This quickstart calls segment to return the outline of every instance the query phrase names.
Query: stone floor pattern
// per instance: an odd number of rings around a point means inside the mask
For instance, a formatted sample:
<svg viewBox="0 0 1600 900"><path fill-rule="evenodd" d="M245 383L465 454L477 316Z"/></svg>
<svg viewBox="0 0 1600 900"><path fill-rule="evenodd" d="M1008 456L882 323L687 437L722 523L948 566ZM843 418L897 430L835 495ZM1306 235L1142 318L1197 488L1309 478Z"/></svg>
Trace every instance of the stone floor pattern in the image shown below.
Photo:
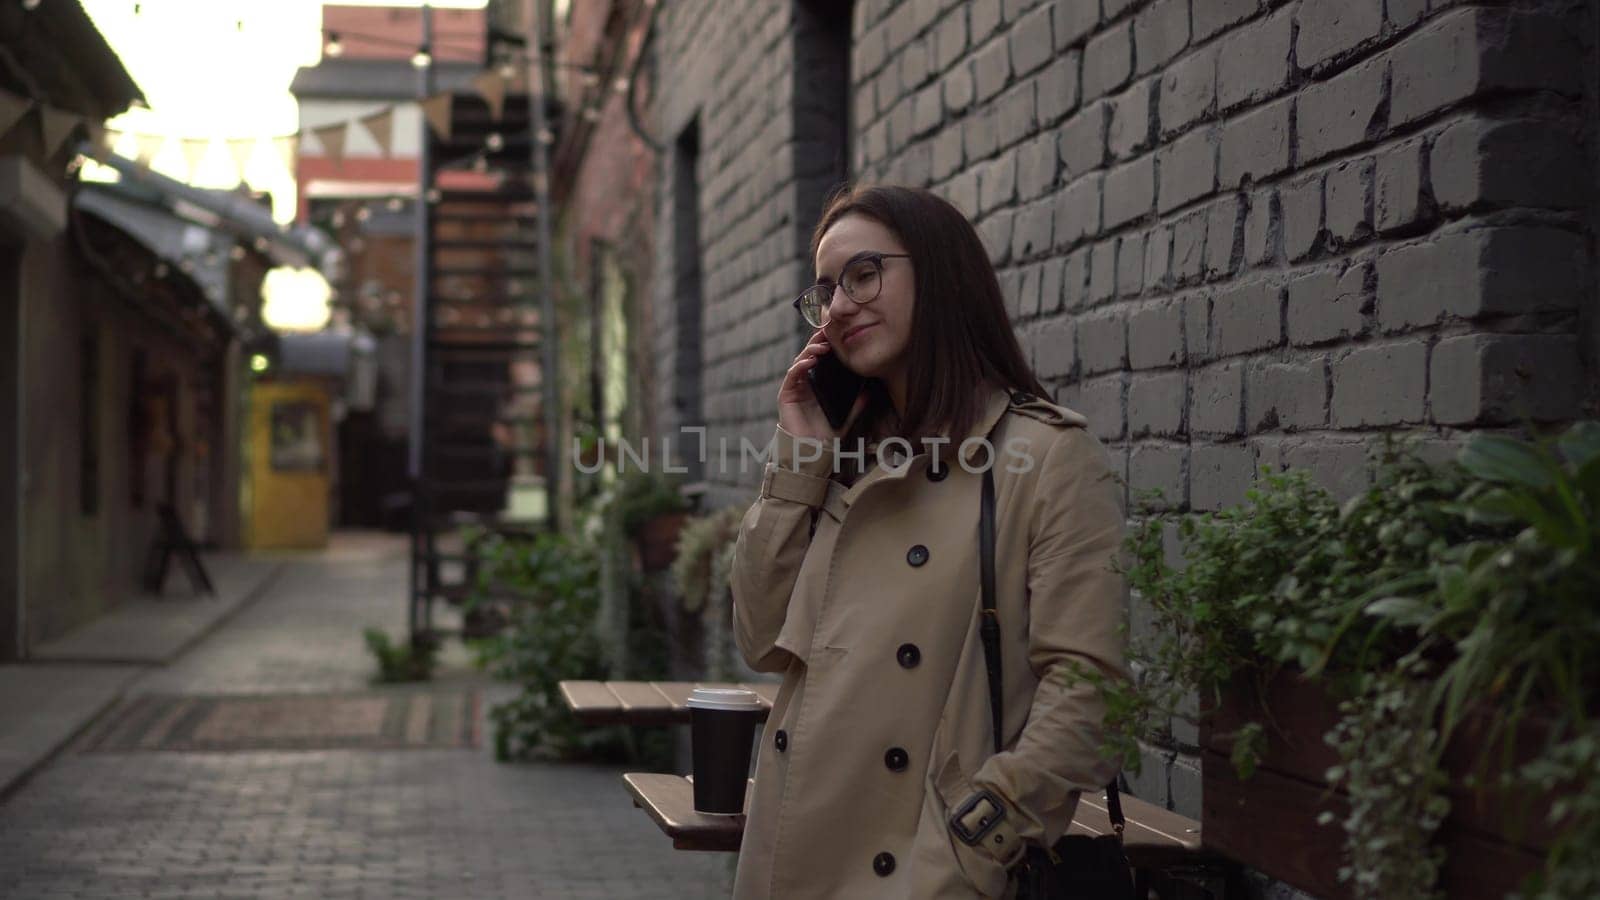
<svg viewBox="0 0 1600 900"><path fill-rule="evenodd" d="M505 692L461 665L460 653L432 689L457 698L480 696L477 746L431 749L425 732L413 688L373 688L365 682L372 664L360 640L365 624L403 631L404 543L368 536L343 538L326 554L299 557L269 592L169 667L151 671L119 706L0 806L0 898L238 897L395 898L708 898L729 896L734 856L675 851L644 814L633 808L619 777L625 767L578 764L502 764L494 762L482 711ZM160 734L132 727L133 742L118 746L106 729L129 711L144 711ZM341 735L367 741L357 749L310 749ZM239 716L247 701L276 706L277 716ZM404 749L390 749L374 734L397 740ZM190 743L167 741L178 730Z"/></svg>

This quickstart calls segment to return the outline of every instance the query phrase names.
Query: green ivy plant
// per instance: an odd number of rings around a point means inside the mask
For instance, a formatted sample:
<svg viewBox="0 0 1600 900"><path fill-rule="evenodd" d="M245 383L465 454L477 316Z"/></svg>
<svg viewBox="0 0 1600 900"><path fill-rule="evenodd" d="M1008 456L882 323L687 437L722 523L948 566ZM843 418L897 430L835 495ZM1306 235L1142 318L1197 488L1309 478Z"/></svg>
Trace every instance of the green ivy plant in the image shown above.
<svg viewBox="0 0 1600 900"><path fill-rule="evenodd" d="M522 598L512 609L510 627L484 644L483 657L494 675L521 685L520 695L491 709L496 753L498 759L573 758L590 749L596 740L605 741L611 736L581 726L562 702L558 687L561 680L604 680L606 674L593 624L598 607L598 564L592 548L561 534L540 534L531 541L500 536L484 540L484 562L479 572L480 587L514 592Z"/></svg>
<svg viewBox="0 0 1600 900"><path fill-rule="evenodd" d="M704 516L696 517L686 522L680 534L677 554L671 567L672 576L684 609L690 612L703 612L717 608L713 600L729 587L729 571L724 559L735 544L745 508L730 506Z"/></svg>
<svg viewBox="0 0 1600 900"><path fill-rule="evenodd" d="M1429 463L1410 446L1388 442L1369 488L1341 505L1299 472L1267 474L1239 506L1199 516L1149 515L1128 535L1128 581L1151 608L1150 638L1133 642L1135 684L1080 670L1065 676L1095 682L1107 701L1107 751L1137 770L1140 739L1159 739L1196 691L1203 710L1214 709L1225 686L1241 678L1258 686L1287 669L1318 681L1340 702L1341 722L1327 738L1342 760L1327 776L1350 796L1342 876L1364 897L1433 898L1442 857L1429 841L1449 811L1443 751L1469 721L1484 738L1473 778L1524 799L1558 787L1562 798L1546 813L1556 836L1545 867L1525 886L1530 897L1600 897L1600 653L1600 431L1600 423L1579 423L1552 441L1480 434L1453 461ZM1241 776L1248 778L1271 722L1270 717L1235 734L1234 760ZM1515 741L1531 722L1545 739L1529 763L1515 763Z"/></svg>
<svg viewBox="0 0 1600 900"><path fill-rule="evenodd" d="M613 514L617 516L624 534L630 537L637 535L648 521L658 516L688 511L691 505L680 493L680 478L660 472L631 470L618 477L611 500Z"/></svg>
<svg viewBox="0 0 1600 900"><path fill-rule="evenodd" d="M376 683L397 683L423 681L431 678L440 646L437 636L420 634L410 642L394 642L384 630L374 627L368 627L363 630L365 644L374 657L378 665L378 671L373 679Z"/></svg>

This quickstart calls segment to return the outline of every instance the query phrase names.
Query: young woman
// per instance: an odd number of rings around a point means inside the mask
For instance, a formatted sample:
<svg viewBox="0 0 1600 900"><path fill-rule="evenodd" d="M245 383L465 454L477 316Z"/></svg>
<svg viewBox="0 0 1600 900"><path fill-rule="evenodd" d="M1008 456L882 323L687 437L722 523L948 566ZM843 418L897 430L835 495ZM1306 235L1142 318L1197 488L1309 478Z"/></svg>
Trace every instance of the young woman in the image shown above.
<svg viewBox="0 0 1600 900"><path fill-rule="evenodd" d="M816 281L795 303L815 330L778 390L778 427L758 498L742 521L732 576L736 643L749 666L785 676L763 734L735 884L735 898L1001 898L1026 841L1049 847L1067 829L1081 791L1099 791L1117 769L1099 753L1103 708L1094 689L1068 675L1074 665L1124 678L1125 583L1112 567L1124 533L1123 491L1107 455L1078 414L1051 402L1026 363L1008 320L994 270L975 230L953 206L927 191L883 186L845 190L830 201L812 239ZM980 637L979 519L982 471L992 466L996 495L995 587L1003 665L1003 752L995 753L984 652ZM827 353L869 380L842 429L831 428L805 375Z"/></svg>

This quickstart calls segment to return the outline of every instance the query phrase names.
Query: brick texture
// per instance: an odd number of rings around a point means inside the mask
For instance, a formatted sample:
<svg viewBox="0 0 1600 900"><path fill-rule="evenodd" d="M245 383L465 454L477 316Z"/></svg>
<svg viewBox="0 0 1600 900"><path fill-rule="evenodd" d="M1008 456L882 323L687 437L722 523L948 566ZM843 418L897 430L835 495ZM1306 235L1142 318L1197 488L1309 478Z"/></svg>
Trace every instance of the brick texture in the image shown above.
<svg viewBox="0 0 1600 900"><path fill-rule="evenodd" d="M1212 509L1241 500L1260 464L1309 468L1321 483L1344 494L1365 484L1370 447L1382 432L1438 428L1452 446L1480 428L1594 415L1597 389L1592 206L1594 155L1585 117L1598 89L1583 75L1597 66L1567 3L1545 0L1503 5L1389 0L1142 0L962 3L882 0L854 5L848 83L851 178L927 183L971 214L991 253L1034 368L1058 400L1082 412L1137 487L1162 488L1170 508ZM708 434L770 434L775 386L800 337L786 300L809 279L805 245L824 189L799 181L800 144L823 132L835 87L793 63L808 41L802 22L765 23L788 5L715 0L693 15L664 10L658 47L660 92L647 119L669 137L700 116L704 366ZM1160 747L1162 776L1149 785L1193 816L1190 757ZM658 247L651 287L656 317L670 323L676 259ZM715 503L747 501L748 484L725 478L711 492ZM812 111L764 120L786 104Z"/></svg>

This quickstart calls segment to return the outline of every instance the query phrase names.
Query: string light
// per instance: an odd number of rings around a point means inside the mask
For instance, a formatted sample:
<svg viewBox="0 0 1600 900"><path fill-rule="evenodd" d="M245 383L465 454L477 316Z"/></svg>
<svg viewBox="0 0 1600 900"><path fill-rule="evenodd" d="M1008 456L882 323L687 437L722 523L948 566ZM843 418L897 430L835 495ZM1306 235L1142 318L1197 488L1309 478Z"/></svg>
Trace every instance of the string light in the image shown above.
<svg viewBox="0 0 1600 900"><path fill-rule="evenodd" d="M328 34L328 39L324 51L325 55L335 58L340 57L343 53L343 45L338 32L330 32Z"/></svg>
<svg viewBox="0 0 1600 900"><path fill-rule="evenodd" d="M427 67L431 65L432 59L429 44L423 44L419 48L411 60L413 67L420 69Z"/></svg>

